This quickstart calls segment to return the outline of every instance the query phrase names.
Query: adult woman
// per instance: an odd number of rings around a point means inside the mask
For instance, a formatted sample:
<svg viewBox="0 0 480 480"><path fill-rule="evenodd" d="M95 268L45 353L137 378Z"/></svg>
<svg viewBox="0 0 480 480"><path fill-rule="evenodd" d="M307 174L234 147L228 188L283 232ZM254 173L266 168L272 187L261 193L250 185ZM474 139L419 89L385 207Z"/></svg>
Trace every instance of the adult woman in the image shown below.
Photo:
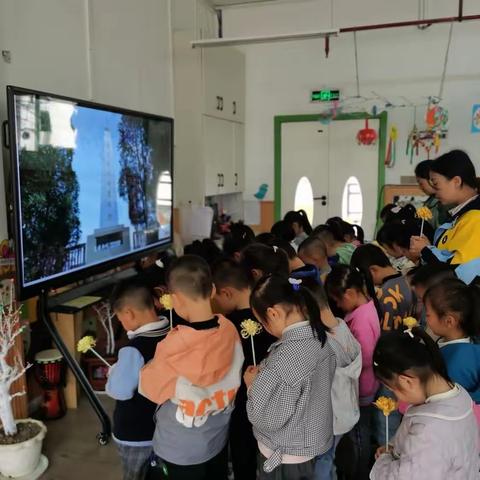
<svg viewBox="0 0 480 480"><path fill-rule="evenodd" d="M448 208L441 204L441 203L435 195L435 190L430 182L430 170L433 160L424 160L417 164L415 171L416 180L421 189L428 197L424 204L424 206L430 209L432 213L432 218L430 222L434 229L438 228L441 225L449 220Z"/></svg>
<svg viewBox="0 0 480 480"><path fill-rule="evenodd" d="M435 191L436 197L442 205L449 205L453 207L450 211L451 221L442 225L436 230L434 238L434 247L425 237L413 236L411 240L410 250L413 255L421 255L423 260L428 263L438 260L455 264L463 264L480 257L480 199L478 195L478 183L474 166L468 155L464 151L454 150L441 156L430 165L430 181Z"/></svg>

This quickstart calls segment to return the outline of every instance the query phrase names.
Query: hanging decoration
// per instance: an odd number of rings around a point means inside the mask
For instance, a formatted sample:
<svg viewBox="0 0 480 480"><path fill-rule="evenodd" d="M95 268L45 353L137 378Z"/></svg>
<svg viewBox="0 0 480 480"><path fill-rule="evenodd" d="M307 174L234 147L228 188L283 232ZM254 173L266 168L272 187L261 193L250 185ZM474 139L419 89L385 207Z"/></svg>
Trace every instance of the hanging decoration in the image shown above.
<svg viewBox="0 0 480 480"><path fill-rule="evenodd" d="M368 119L365 119L365 127L358 132L356 138L359 145L373 145L376 143L377 137L377 133L374 129L370 128L369 129Z"/></svg>
<svg viewBox="0 0 480 480"><path fill-rule="evenodd" d="M388 168L392 168L395 164L396 158L396 144L398 137L398 131L396 126L392 124L389 135L389 140L385 160L385 164Z"/></svg>
<svg viewBox="0 0 480 480"><path fill-rule="evenodd" d="M447 131L448 115L448 111L439 105L439 98L430 96L425 115L425 121L427 128L424 130L419 130L416 123L416 107L414 107L414 125L408 137L406 153L410 156L410 163L413 164L413 155L418 156L421 148L425 151L429 160L432 150L437 154L441 145L441 139L446 137Z"/></svg>

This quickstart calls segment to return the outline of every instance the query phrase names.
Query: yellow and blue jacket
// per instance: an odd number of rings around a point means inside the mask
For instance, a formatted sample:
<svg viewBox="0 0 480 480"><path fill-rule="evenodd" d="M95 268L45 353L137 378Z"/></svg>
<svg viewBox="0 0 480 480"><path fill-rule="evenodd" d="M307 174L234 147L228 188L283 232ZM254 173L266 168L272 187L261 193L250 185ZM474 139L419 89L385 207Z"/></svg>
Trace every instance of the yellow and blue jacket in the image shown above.
<svg viewBox="0 0 480 480"><path fill-rule="evenodd" d="M434 246L425 247L422 252L422 259L427 263L431 263L437 261L447 262L453 265L465 264L480 257L480 196L468 204L454 216L452 220L439 226L435 232L434 241Z"/></svg>

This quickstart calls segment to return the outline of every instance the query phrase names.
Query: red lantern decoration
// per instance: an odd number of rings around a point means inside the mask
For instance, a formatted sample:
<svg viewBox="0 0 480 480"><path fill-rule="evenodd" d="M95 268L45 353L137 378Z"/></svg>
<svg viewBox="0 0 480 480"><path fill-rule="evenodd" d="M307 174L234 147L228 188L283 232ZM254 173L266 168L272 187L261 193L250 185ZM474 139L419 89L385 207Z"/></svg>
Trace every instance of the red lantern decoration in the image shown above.
<svg viewBox="0 0 480 480"><path fill-rule="evenodd" d="M370 128L369 129L368 119L366 119L365 122L365 128L361 129L357 134L356 138L359 145L374 145L377 139L377 133L374 129Z"/></svg>

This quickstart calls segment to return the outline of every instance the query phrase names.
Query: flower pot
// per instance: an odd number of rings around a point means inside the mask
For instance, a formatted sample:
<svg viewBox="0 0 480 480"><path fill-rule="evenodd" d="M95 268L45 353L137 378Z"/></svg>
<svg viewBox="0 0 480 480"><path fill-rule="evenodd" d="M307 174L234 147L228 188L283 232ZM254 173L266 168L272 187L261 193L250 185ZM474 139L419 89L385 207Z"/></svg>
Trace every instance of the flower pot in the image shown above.
<svg viewBox="0 0 480 480"><path fill-rule="evenodd" d="M14 478L24 477L33 473L39 464L43 441L47 430L45 425L39 421L31 419L18 420L16 424L23 423L34 423L40 426L40 432L34 437L22 442L9 445L0 445L0 474L7 477Z"/></svg>

